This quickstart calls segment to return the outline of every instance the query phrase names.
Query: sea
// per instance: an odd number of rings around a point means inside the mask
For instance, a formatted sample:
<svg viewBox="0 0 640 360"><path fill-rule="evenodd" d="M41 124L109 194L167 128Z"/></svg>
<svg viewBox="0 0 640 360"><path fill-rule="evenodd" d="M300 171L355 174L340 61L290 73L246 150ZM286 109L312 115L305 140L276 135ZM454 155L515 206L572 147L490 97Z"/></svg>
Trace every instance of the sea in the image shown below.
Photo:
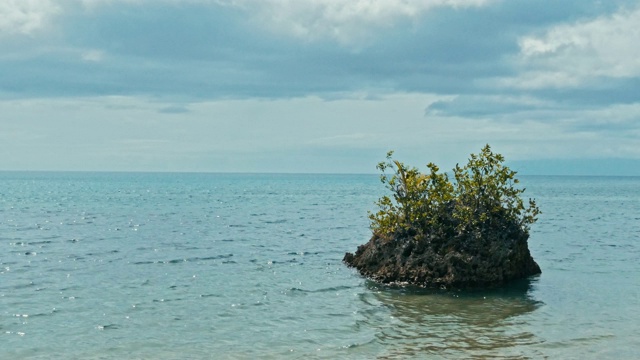
<svg viewBox="0 0 640 360"><path fill-rule="evenodd" d="M0 359L600 359L640 359L640 177L570 177L520 176L526 197L534 197L543 213L531 229L529 247L543 274L498 289L468 292L380 286L341 263L345 252L353 252L371 237L367 212L375 210L374 201L388 191L375 175L33 172L0 172Z"/></svg>

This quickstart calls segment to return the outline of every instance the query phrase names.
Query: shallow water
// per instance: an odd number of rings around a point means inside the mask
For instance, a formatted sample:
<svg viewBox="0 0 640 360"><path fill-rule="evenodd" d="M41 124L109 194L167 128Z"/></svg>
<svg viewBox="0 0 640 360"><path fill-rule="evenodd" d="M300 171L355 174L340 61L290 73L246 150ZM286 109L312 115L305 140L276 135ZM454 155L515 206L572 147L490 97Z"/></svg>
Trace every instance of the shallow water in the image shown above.
<svg viewBox="0 0 640 360"><path fill-rule="evenodd" d="M501 290L450 293L379 287L340 263L343 255L369 239L367 212L384 189L376 175L280 175L73 173L4 173L0 176L0 359L83 358L87 359L278 358L351 358L355 359L448 358L637 358L640 348L640 178L523 177L523 182L544 212L533 229L529 247L544 274Z"/></svg>

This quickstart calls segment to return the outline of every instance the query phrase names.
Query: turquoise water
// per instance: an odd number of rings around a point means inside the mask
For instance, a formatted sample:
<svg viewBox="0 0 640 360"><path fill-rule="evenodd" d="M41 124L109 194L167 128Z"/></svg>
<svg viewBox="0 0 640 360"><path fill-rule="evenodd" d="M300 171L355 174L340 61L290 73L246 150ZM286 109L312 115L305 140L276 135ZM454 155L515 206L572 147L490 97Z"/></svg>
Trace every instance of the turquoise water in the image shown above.
<svg viewBox="0 0 640 360"><path fill-rule="evenodd" d="M447 293L377 287L340 263L344 253L369 240L367 212L384 189L376 175L244 175L218 174L36 173L0 172L0 359L149 359L350 358L354 359L465 358L531 358L634 359L640 355L640 178L556 177L522 177L528 195L536 198L544 213L532 230L530 249L543 270L542 275L500 290L468 293Z"/></svg>

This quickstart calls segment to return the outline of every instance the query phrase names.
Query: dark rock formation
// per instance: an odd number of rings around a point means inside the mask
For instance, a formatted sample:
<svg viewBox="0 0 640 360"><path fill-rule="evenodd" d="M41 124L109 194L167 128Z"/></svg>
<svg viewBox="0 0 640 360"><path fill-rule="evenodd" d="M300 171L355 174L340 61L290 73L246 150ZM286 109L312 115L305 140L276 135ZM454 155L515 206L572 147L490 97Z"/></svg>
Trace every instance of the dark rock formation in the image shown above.
<svg viewBox="0 0 640 360"><path fill-rule="evenodd" d="M355 254L347 253L343 260L347 265L358 269L361 274L381 283L392 284L407 284L430 288L465 289L498 287L511 281L542 273L540 268L530 255L527 242L529 234L516 224L507 225L503 224L500 228L482 232L443 236L413 235L408 234L400 237L386 238L374 235L367 244L359 246Z"/></svg>

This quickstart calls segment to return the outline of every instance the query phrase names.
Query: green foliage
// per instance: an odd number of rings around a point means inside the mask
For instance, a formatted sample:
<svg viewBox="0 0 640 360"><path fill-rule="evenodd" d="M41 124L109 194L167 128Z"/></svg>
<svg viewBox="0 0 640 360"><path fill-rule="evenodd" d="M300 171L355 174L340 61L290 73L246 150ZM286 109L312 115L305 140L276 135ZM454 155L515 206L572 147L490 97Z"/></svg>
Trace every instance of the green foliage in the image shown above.
<svg viewBox="0 0 640 360"><path fill-rule="evenodd" d="M382 172L380 179L392 193L391 197L383 196L376 203L380 209L375 213L369 213L372 229L376 234L390 238L403 239L419 236L428 236L432 237L453 236L469 233L482 233L499 230L507 224L516 225L526 232L535 221L540 212L534 200L529 199L527 207L520 196L525 190L516 187L519 181L515 178L516 172L503 165L504 157L491 151L490 146L486 145L479 154L472 154L464 167L457 166L452 170L456 182L451 182L447 174L439 172L439 168L432 163L427 164L428 174L421 173L417 168L408 166L392 158L393 152L387 153L387 160L378 164L377 168Z"/></svg>

